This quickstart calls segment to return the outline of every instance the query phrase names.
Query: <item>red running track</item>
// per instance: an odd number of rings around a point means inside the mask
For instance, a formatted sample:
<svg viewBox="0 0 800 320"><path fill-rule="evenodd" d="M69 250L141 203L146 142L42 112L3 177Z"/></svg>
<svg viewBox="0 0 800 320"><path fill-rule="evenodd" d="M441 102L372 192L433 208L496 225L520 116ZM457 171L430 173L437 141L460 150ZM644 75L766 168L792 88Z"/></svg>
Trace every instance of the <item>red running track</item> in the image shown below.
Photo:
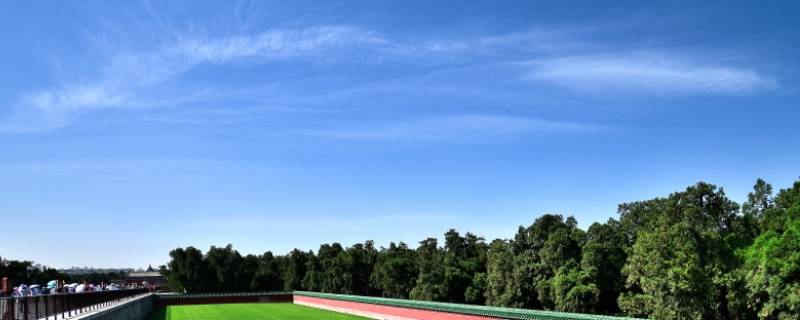
<svg viewBox="0 0 800 320"><path fill-rule="evenodd" d="M499 318L458 314L398 307L335 300L331 299L325 299L295 295L294 298L294 303L325 309L359 315L377 319L404 320L496 320Z"/></svg>

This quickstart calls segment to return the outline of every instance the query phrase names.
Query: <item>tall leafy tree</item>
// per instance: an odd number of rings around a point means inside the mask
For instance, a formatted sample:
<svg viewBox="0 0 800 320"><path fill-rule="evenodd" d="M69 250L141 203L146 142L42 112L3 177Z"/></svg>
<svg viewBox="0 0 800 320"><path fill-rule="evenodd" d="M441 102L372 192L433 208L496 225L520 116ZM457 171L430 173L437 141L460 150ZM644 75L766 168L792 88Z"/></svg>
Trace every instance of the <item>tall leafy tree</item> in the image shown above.
<svg viewBox="0 0 800 320"><path fill-rule="evenodd" d="M197 292L206 292L214 289L213 283L209 268L201 251L191 246L185 249L178 248L170 252L171 261L169 262L167 271L165 275L168 283L173 290L184 291L192 293Z"/></svg>
<svg viewBox="0 0 800 320"><path fill-rule="evenodd" d="M619 298L621 309L629 314L646 315L666 319L693 319L730 318L727 299L729 289L725 277L736 265L732 248L726 244L725 239L732 231L737 219L738 206L727 198L723 190L707 183L699 183L683 192L674 193L665 199L658 198L626 208L635 208L635 216L628 216L629 212L622 212L622 218L635 240L623 271L629 291Z"/></svg>
<svg viewBox="0 0 800 320"><path fill-rule="evenodd" d="M283 271L282 277L283 281L283 290L288 291L309 289L301 284L307 272L309 260L313 258L314 254L311 252L304 252L297 249L294 249L287 255L282 269Z"/></svg>
<svg viewBox="0 0 800 320"><path fill-rule="evenodd" d="M345 293L350 294L349 290L352 286L352 275L349 271L349 264L343 247L338 243L334 243L330 245L323 245L318 252L318 256L322 268L321 272L323 276L321 291L329 293Z"/></svg>
<svg viewBox="0 0 800 320"><path fill-rule="evenodd" d="M306 262L305 273L303 277L301 282L301 286L306 290L313 291L322 291L322 288L325 276L323 267L319 258L313 254L308 257Z"/></svg>
<svg viewBox="0 0 800 320"><path fill-rule="evenodd" d="M515 256L514 269L513 274L515 283L514 306L532 308L556 309L556 293L554 286L554 278L561 269L567 268L562 272L568 272L579 265L582 242L585 236L581 230L577 228L577 221L572 217L565 219L562 215L546 214L536 219L532 225L526 228L520 227L512 245ZM559 292L566 292L569 290L563 290L559 287Z"/></svg>
<svg viewBox="0 0 800 320"><path fill-rule="evenodd" d="M381 250L372 277L375 284L379 289L384 297L395 298L409 298L410 293L416 284L418 272L417 269L416 252L408 247L406 244L401 242L397 245L394 243L390 243L389 247Z"/></svg>
<svg viewBox="0 0 800 320"><path fill-rule="evenodd" d="M307 272L303 280L303 286L309 290L330 293L349 293L351 286L352 275L347 270L348 261L344 249L339 243L321 245L316 257L309 260L307 264Z"/></svg>
<svg viewBox="0 0 800 320"><path fill-rule="evenodd" d="M754 244L742 253L745 261L743 269L746 285L748 300L761 319L796 319L800 314L800 218L788 224L781 233L771 230L758 237Z"/></svg>
<svg viewBox="0 0 800 320"><path fill-rule="evenodd" d="M747 196L748 200L742 205L742 213L746 215L751 215L757 219L763 218L765 212L775 207L772 191L772 185L761 179L757 179L752 191Z"/></svg>
<svg viewBox="0 0 800 320"><path fill-rule="evenodd" d="M484 238L480 237L468 232L464 235L465 253L462 264L465 271L471 275L471 281L464 294L465 302L473 304L485 304L485 294L487 283L487 272L486 267L489 247Z"/></svg>
<svg viewBox="0 0 800 320"><path fill-rule="evenodd" d="M556 310L568 312L593 313L597 313L600 292L596 284L591 282L591 280L586 272L572 265L568 265L561 268L557 271L555 276L551 281L553 300Z"/></svg>
<svg viewBox="0 0 800 320"><path fill-rule="evenodd" d="M800 314L800 181L796 181L792 188L781 190L774 200L775 206L766 209L764 217L767 223L762 224L765 230L755 241L753 245L740 252L744 262L743 267L739 270L747 291L746 296L747 305L762 319L797 319ZM762 203L770 203L772 199L768 199Z"/></svg>
<svg viewBox="0 0 800 320"><path fill-rule="evenodd" d="M240 282L241 277L240 272L242 271L243 259L239 252L233 249L231 244L224 247L218 247L212 246L206 254L207 264L212 277L215 281L210 283L211 287L216 291L226 292L237 291L241 290L241 286Z"/></svg>
<svg viewBox="0 0 800 320"><path fill-rule="evenodd" d="M772 186L761 179L758 179L753 187L753 191L748 194L747 199L742 205L742 217L737 227L740 234L740 238L745 242L751 243L760 233L762 229L768 229L773 217L776 213L780 216L780 210L776 210L774 199L772 192Z"/></svg>
<svg viewBox="0 0 800 320"><path fill-rule="evenodd" d="M445 234L445 244L443 253L444 281L442 288L444 301L461 303L465 302L476 303L482 303L484 299L483 294L485 287L484 275L479 275L476 279L476 274L485 274L486 245L482 239L468 232L463 238L456 230L452 229Z"/></svg>
<svg viewBox="0 0 800 320"><path fill-rule="evenodd" d="M507 307L515 305L515 290L513 274L514 270L514 256L510 245L506 240L496 239L490 244L488 252L487 261L486 291L485 292L486 304L492 306Z"/></svg>
<svg viewBox="0 0 800 320"><path fill-rule="evenodd" d="M282 263L280 259L275 257L272 252L267 251L257 258L257 267L251 281L251 289L258 291L277 291L282 290L284 286L281 275L284 271L282 269Z"/></svg>
<svg viewBox="0 0 800 320"><path fill-rule="evenodd" d="M545 241L539 252L540 263L535 266L538 274L535 284L543 307L563 311L589 311L574 303L568 303L567 295L576 295L572 287L584 285L587 277L580 273L579 267L581 256L581 248L585 239L585 233L577 227L577 221L572 217L568 217L565 221L560 215L554 220L549 220L552 228L548 229ZM596 295L596 290L590 291ZM594 303L587 303L587 305L594 305ZM582 288L574 288L578 290ZM596 296L592 300L596 300Z"/></svg>
<svg viewBox="0 0 800 320"><path fill-rule="evenodd" d="M377 289L370 280L377 261L378 252L374 247L374 241L367 241L362 244L356 244L351 247L347 248L343 257L344 268L349 279L349 287L346 291L353 294L366 295L373 295L377 293Z"/></svg>
<svg viewBox="0 0 800 320"><path fill-rule="evenodd" d="M776 207L786 210L792 209L797 207L800 202L800 180L795 181L792 187L786 189L782 189L775 198L774 201ZM795 216L796 212L787 212L789 218L795 218L798 216Z"/></svg>
<svg viewBox="0 0 800 320"><path fill-rule="evenodd" d="M534 283L536 274L534 269L538 260L538 248L534 243L531 233L531 229L520 226L511 245L512 250L514 257L512 273L512 283L513 289L508 301L510 307L538 309L541 307Z"/></svg>
<svg viewBox="0 0 800 320"><path fill-rule="evenodd" d="M605 224L595 223L590 226L586 234L586 240L582 250L581 269L588 278L588 281L594 284L598 291L597 303L594 312L606 314L615 314L619 312L617 298L624 288L624 279L620 271L628 258L625 250L626 240L622 231L621 222L610 218Z"/></svg>
<svg viewBox="0 0 800 320"><path fill-rule="evenodd" d="M711 271L706 264L704 253L700 252L704 245L693 239L687 221L670 226L659 226L654 230L641 233L631 251L631 255L623 270L627 277L628 285L637 287L640 291L626 294L620 298L620 304L623 310L632 315L647 316L662 319L705 319L718 318L714 312L714 288L712 280L706 272Z"/></svg>
<svg viewBox="0 0 800 320"><path fill-rule="evenodd" d="M241 258L240 263L238 267L238 271L235 276L236 282L235 291L247 291L256 290L253 281L258 273L260 265L259 257L255 255L249 254Z"/></svg>
<svg viewBox="0 0 800 320"><path fill-rule="evenodd" d="M418 275L415 287L411 290L410 297L416 300L437 301L441 301L445 299L444 287L444 280L443 255L439 248L437 239L433 238L429 238L420 242L420 245L417 249L417 257Z"/></svg>

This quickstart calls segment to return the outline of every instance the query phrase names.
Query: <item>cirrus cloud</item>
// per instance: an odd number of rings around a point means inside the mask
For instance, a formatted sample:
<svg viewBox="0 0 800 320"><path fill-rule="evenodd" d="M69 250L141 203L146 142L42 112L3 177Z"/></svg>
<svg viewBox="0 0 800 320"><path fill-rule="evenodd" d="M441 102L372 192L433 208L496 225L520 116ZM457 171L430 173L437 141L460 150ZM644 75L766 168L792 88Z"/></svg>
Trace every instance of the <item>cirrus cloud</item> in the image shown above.
<svg viewBox="0 0 800 320"><path fill-rule="evenodd" d="M473 114L433 118L400 122L395 122L376 125L350 126L346 129L333 128L329 129L298 129L289 131L294 134L330 139L362 141L388 141L426 143L466 143L487 142L508 139L516 136L560 132L586 132L604 130L603 126L573 122L568 122L513 116L505 116Z"/></svg>
<svg viewBox="0 0 800 320"><path fill-rule="evenodd" d="M633 53L635 54L593 55L556 58L533 61L527 64L531 68L530 79L551 83L581 92L596 93L643 93L664 95L711 94L745 94L772 89L778 86L777 81L754 70L711 63L702 63L690 59L664 53Z"/></svg>

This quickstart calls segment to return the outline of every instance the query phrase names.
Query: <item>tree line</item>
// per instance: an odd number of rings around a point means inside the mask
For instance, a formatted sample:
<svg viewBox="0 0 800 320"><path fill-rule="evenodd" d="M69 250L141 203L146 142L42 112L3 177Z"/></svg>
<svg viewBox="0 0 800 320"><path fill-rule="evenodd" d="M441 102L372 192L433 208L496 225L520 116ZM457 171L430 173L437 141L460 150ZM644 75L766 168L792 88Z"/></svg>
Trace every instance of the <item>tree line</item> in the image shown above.
<svg viewBox="0 0 800 320"><path fill-rule="evenodd" d="M126 272L90 272L79 274L71 274L60 271L56 269L36 264L31 261L27 261L4 259L0 256L0 278L4 277L8 278L12 287L24 284L30 285L35 284L43 285L52 280L62 280L68 283L80 283L84 281L95 284L99 284L103 282L108 283L121 280L125 278Z"/></svg>
<svg viewBox="0 0 800 320"><path fill-rule="evenodd" d="M268 251L261 255L242 255L231 247L212 247L205 253L193 247L178 248L170 252L171 261L162 268L171 289L189 292L300 290L385 297L600 314L639 316L660 319L797 319L800 314L800 181L774 195L771 185L759 179L743 204L739 205L728 198L722 188L701 182L668 196L618 205L619 218L592 224L586 231L579 228L575 218L546 213L528 226L520 226L513 239L498 239L488 242L472 233L461 234L452 228L444 234L444 244L433 238L424 239L415 249L401 242L378 248L371 240L344 248L340 243L324 244L315 252L296 249L284 255L275 255Z"/></svg>

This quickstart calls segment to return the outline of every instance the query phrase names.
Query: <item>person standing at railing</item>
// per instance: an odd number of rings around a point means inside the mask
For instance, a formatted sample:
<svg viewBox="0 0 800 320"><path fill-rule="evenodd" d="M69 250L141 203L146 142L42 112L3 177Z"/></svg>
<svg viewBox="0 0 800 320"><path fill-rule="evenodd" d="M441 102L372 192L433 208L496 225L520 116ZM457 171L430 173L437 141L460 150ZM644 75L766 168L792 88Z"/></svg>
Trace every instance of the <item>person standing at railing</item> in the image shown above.
<svg viewBox="0 0 800 320"><path fill-rule="evenodd" d="M9 280L7 277L3 277L0 281L0 297L4 297L11 296L12 293L10 285Z"/></svg>
<svg viewBox="0 0 800 320"><path fill-rule="evenodd" d="M16 292L16 296L23 297L25 297L29 295L29 289L27 285L23 284L22 283L19 287L15 288Z"/></svg>
<svg viewBox="0 0 800 320"><path fill-rule="evenodd" d="M40 285L36 284L30 286L30 295L32 296L36 296L40 295L42 290Z"/></svg>

